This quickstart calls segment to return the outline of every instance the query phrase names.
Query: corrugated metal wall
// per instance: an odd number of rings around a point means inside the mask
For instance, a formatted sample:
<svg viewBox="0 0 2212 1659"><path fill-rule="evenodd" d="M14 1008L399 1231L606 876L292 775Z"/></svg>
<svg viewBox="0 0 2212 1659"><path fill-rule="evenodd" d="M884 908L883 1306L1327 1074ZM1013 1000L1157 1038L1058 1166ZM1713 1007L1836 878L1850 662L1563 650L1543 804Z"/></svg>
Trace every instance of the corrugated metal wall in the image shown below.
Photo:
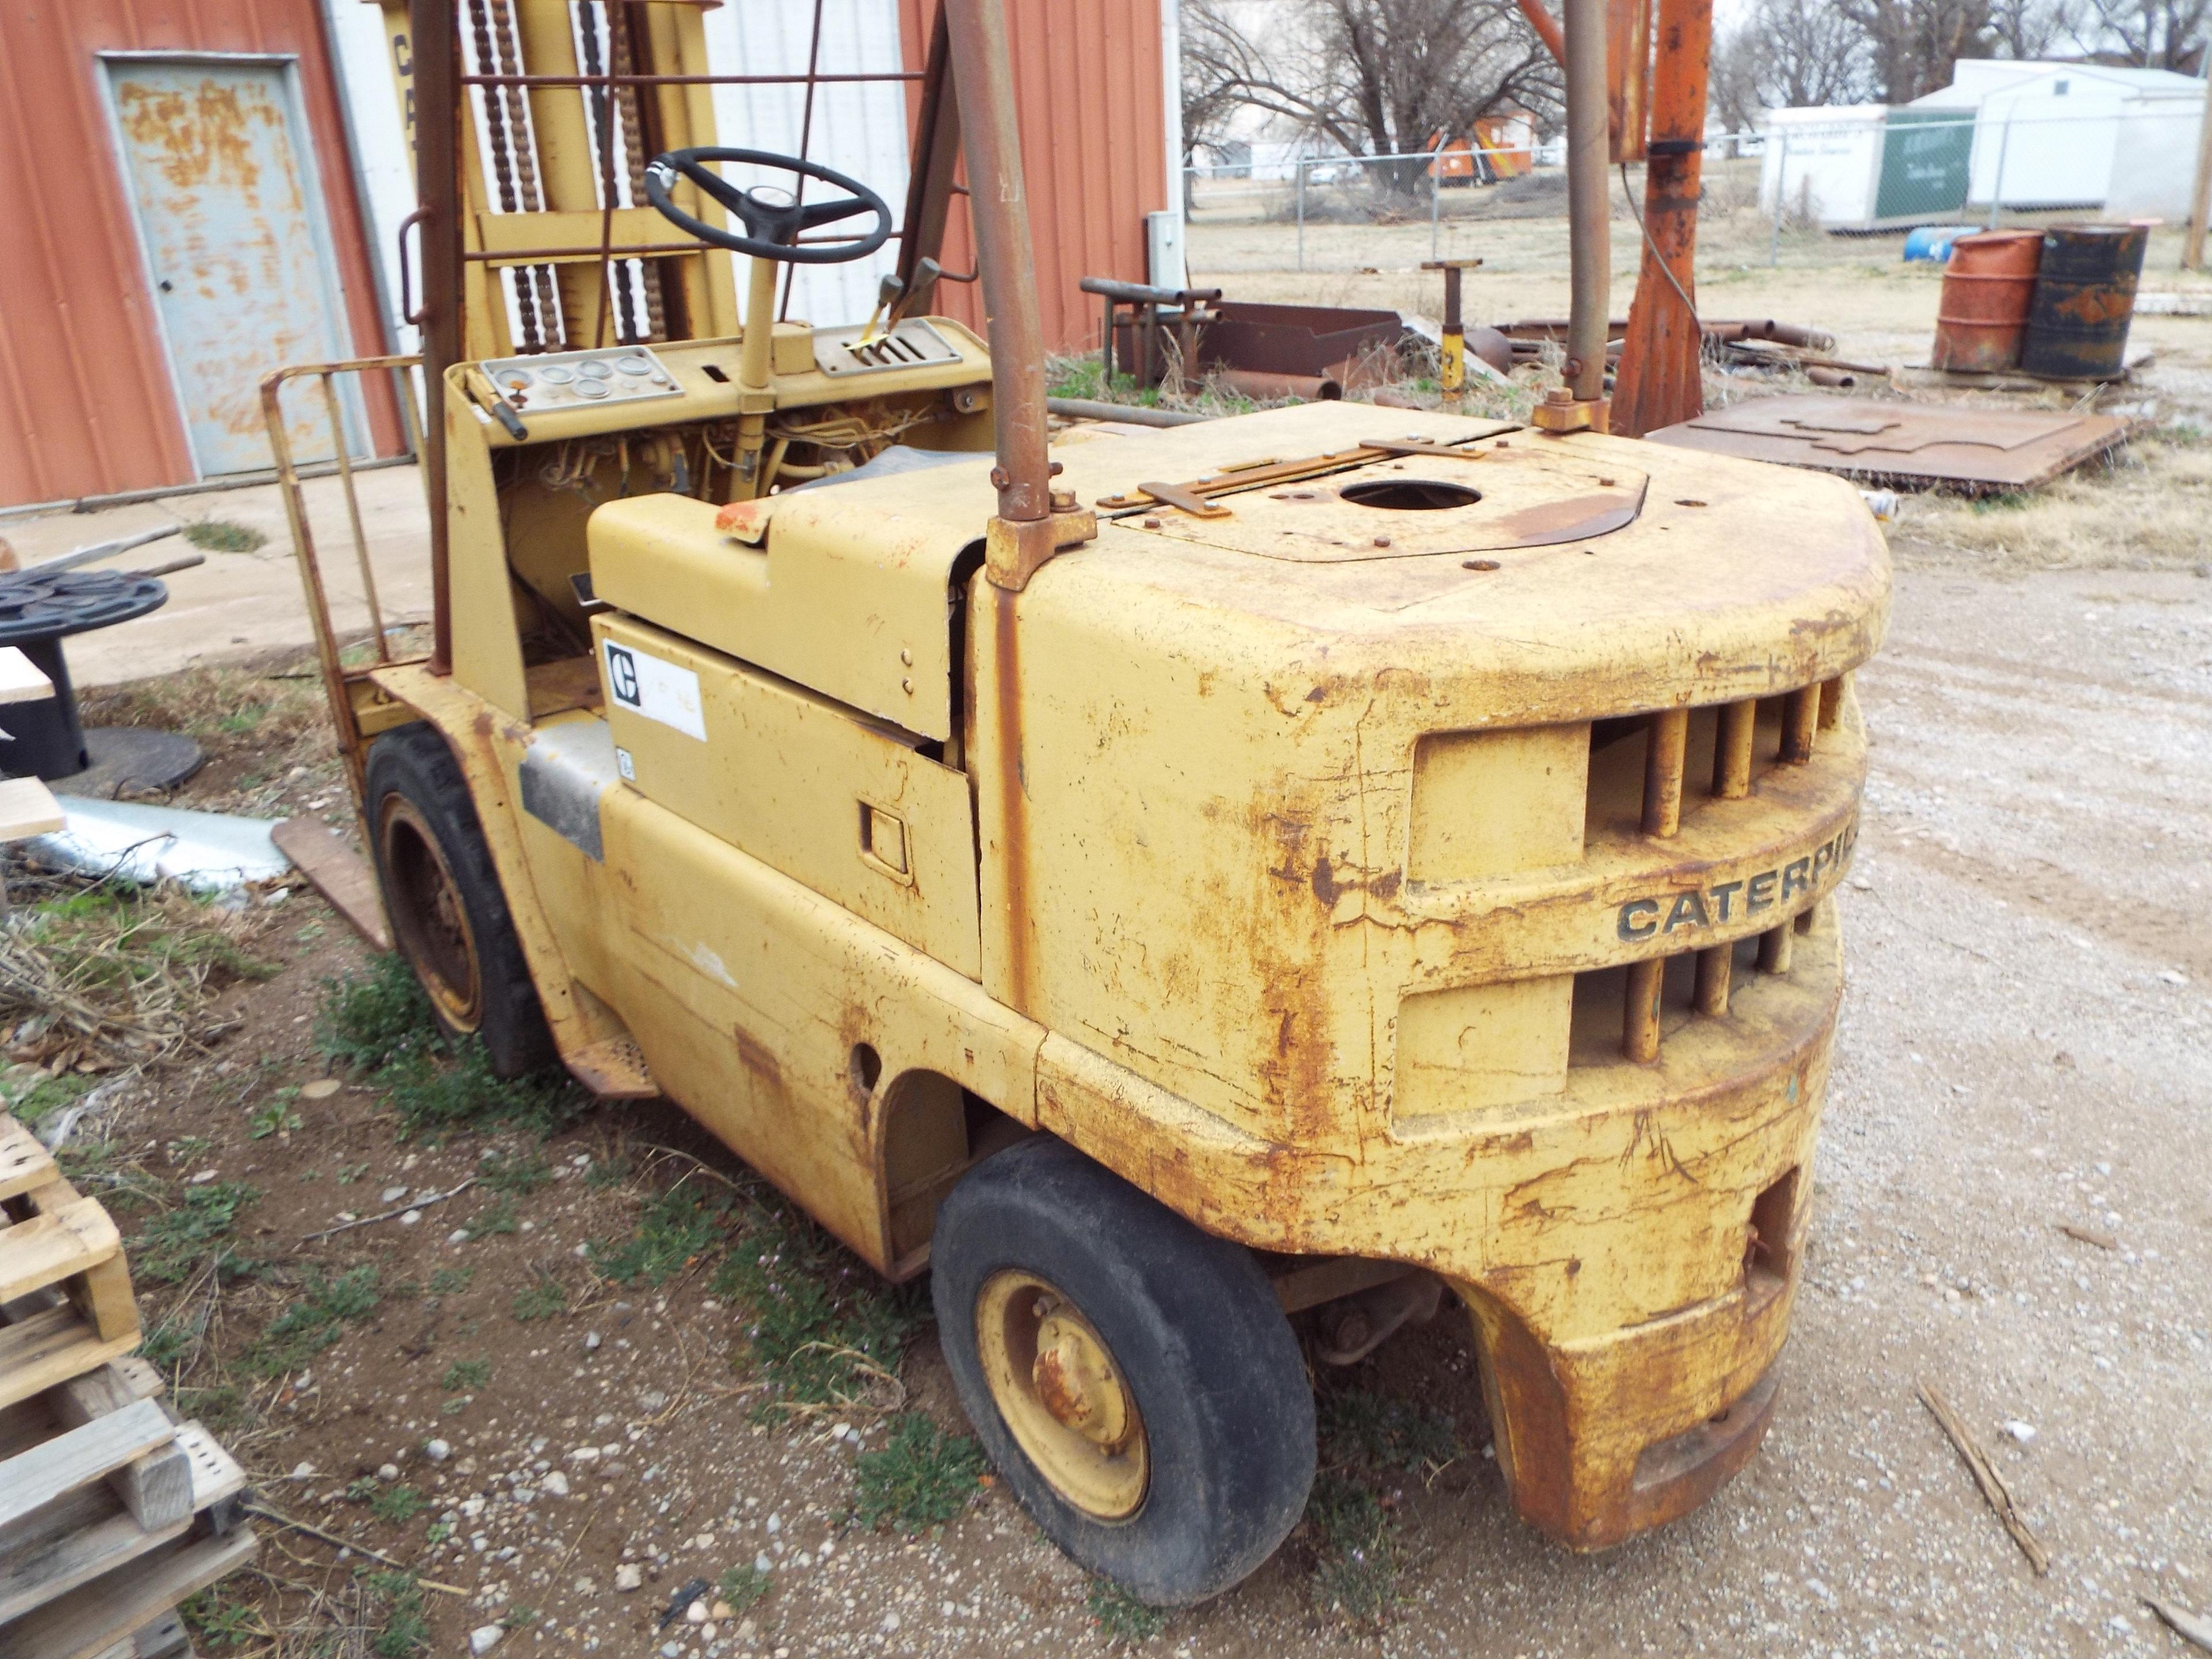
<svg viewBox="0 0 2212 1659"><path fill-rule="evenodd" d="M1098 303L1077 288L1085 274L1142 283L1147 276L1144 216L1167 207L1164 93L1159 5L1174 0L1006 0L1045 338L1063 351L1097 348L1099 322ZM922 68L937 0L900 0L902 38L908 69ZM949 285L930 307L981 326L981 285ZM947 269L973 270L975 262L964 206L956 205L944 252Z"/></svg>
<svg viewBox="0 0 2212 1659"><path fill-rule="evenodd" d="M7 0L0 5L0 506L188 483L195 475L104 100L100 52L280 54L296 57L312 149L337 266L335 275L355 351L366 356L382 349L378 299L368 262L343 121L313 0ZM397 429L387 388L371 388L370 410L380 452L396 448Z"/></svg>
<svg viewBox="0 0 2212 1659"><path fill-rule="evenodd" d="M882 196L895 215L902 210L906 190L910 118L902 86L896 82L825 83L815 88L810 118L806 88L793 85L749 85L715 88L715 120L720 144L810 157L862 182ZM813 4L740 4L710 10L704 20L711 70L716 74L804 74L815 49ZM818 63L825 73L896 73L902 69L898 0L822 0ZM874 305L879 279L897 264L895 241L866 259L838 264L790 266L788 316L824 325L865 322ZM791 175L760 173L730 165L723 176L743 185L767 182L790 187ZM815 183L807 198L817 201L840 192ZM862 231L870 222L862 216L837 227L843 231ZM736 291L744 293L745 274L738 271Z"/></svg>

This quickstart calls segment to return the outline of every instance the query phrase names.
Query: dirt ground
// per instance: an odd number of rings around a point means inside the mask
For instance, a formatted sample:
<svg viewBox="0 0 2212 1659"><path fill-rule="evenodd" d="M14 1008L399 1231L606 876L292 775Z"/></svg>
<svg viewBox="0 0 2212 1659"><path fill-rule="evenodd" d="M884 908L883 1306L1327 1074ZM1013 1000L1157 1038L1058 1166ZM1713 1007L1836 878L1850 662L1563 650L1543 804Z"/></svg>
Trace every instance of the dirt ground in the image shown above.
<svg viewBox="0 0 2212 1659"><path fill-rule="evenodd" d="M1750 1468L1697 1516L1599 1559L1566 1556L1513 1519L1487 1448L1464 1328L1443 1319L1326 1384L1336 1422L1372 1407L1419 1423L1419 1447L1340 1436L1329 1460L1380 1504L1357 1561L1322 1513L1240 1589L1127 1642L1174 1659L1351 1653L1581 1659L1628 1654L2152 1655L2185 1652L2141 1598L2212 1609L2212 550L2203 547L2212 320L2146 318L2136 333L2159 356L2135 398L2160 431L2118 464L2022 504L1913 501L1893 534L1899 566L1891 638L1859 681L1875 742L1864 823L1844 902L1850 974L1817 1173L1819 1209L1773 1431ZM220 1429L276 1513L260 1563L199 1608L210 1655L466 1653L471 1632L508 1622L497 1651L691 1656L1084 1654L1105 1650L1133 1619L1055 1552L988 1477L950 1522L913 1534L854 1523L860 1474L912 1413L961 1428L926 1322L890 1382L872 1379L848 1408L764 1422L779 1394L763 1309L729 1265L762 1262L765 1193L671 1106L550 1106L552 1133L465 1112L434 1135L404 1092L331 1058L332 990L373 971L359 943L304 889L257 915L245 949L270 969L222 990L206 1054L116 1085L72 1136L131 1235L161 1241L242 1186L230 1220L182 1252L173 1283L140 1269L148 1318L185 1402ZM93 714L193 722L218 754L188 802L343 820L343 796L295 666L102 692ZM1924 344L1935 283L1893 270L1896 249L1852 243L1830 265L1709 277L1735 313L1816 321L1867 353ZM1914 1392L1939 1388L1987 1450L2052 1563L2035 1577ZM1484 275L1499 315L1562 312L1565 283L1531 251L1526 269ZM1312 277L1240 275L1238 292L1362 300L1410 276ZM768 1592L704 1626L683 1618L681 1586L737 1570ZM843 1303L868 1296L863 1274L830 1251L774 1260ZM670 1226L693 1201L735 1206L698 1232ZM1557 226L1512 220L1477 234L1536 244ZM21 1065L0 1091L57 1090Z"/></svg>

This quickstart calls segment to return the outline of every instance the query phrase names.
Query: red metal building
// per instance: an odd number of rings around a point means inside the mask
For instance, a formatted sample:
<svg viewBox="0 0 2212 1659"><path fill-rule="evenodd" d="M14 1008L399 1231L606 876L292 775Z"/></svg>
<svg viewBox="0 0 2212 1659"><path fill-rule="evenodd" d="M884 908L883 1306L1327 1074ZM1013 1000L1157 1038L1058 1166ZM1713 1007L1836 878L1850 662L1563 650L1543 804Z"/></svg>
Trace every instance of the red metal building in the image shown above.
<svg viewBox="0 0 2212 1659"><path fill-rule="evenodd" d="M260 377L278 365L411 349L414 338L398 319L394 243L412 198L376 0L7 0L0 10L0 508L169 487L259 471L270 464L257 397ZM1146 215L1170 207L1179 105L1169 94L1174 22L1172 0L1007 0L1046 337L1066 350L1095 346L1096 310L1076 284L1087 273L1147 279ZM936 0L823 0L827 38L891 44L909 70L922 66ZM402 438L388 386L371 383L343 412L350 452L396 454ZM301 410L293 439L302 459L331 450L321 411ZM946 283L933 304L980 325L981 288ZM945 251L949 268L973 267L965 210L956 210ZM725 114L723 143L783 149L775 132L735 131ZM757 12L732 33L749 58L763 30ZM838 133L817 131L812 153L837 165ZM871 151L885 166L902 159L896 141ZM884 179L887 198L902 200L903 179Z"/></svg>

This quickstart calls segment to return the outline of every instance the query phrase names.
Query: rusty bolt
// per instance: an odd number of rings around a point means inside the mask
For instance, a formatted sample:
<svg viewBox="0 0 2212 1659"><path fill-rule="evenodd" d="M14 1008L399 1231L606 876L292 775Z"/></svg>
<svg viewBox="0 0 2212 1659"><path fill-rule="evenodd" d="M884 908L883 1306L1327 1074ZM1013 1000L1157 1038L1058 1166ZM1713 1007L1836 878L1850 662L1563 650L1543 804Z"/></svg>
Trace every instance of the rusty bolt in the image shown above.
<svg viewBox="0 0 2212 1659"><path fill-rule="evenodd" d="M1161 527L1162 520L1157 517L1147 517L1142 521L1144 529L1158 529Z"/></svg>
<svg viewBox="0 0 2212 1659"><path fill-rule="evenodd" d="M1010 476L1003 467L994 466L989 476L990 481L995 489L1004 490L1007 487L1010 482Z"/></svg>
<svg viewBox="0 0 2212 1659"><path fill-rule="evenodd" d="M1048 477L1060 476L1064 469L1063 464L1058 461L1049 461L1048 468Z"/></svg>
<svg viewBox="0 0 2212 1659"><path fill-rule="evenodd" d="M1392 538L1386 535L1379 535L1373 538L1373 545L1377 548L1389 548L1392 544Z"/></svg>
<svg viewBox="0 0 2212 1659"><path fill-rule="evenodd" d="M1057 513L1073 512L1077 507L1076 493L1071 489L1055 488L1051 490L1049 498L1052 509Z"/></svg>
<svg viewBox="0 0 2212 1659"><path fill-rule="evenodd" d="M1571 406L1575 400L1572 392L1565 386L1548 389L1546 398L1547 404L1554 406Z"/></svg>

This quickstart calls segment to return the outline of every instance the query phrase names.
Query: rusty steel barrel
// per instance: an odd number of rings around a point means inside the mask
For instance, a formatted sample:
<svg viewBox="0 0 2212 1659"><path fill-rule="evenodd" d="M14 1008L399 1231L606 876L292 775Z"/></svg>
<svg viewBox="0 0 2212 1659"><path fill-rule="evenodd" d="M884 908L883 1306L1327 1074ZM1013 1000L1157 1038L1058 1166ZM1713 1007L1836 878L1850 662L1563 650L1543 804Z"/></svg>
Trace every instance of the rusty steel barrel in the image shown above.
<svg viewBox="0 0 2212 1659"><path fill-rule="evenodd" d="M1954 241L1941 295L1930 365L1939 370L1987 373L2013 369L2019 364L2043 248L2043 234L2030 229L1987 232Z"/></svg>
<svg viewBox="0 0 2212 1659"><path fill-rule="evenodd" d="M2021 368L2031 375L2063 380L2108 380L2117 377L2122 368L2137 283L2146 252L2148 230L2143 225L2087 224L2051 227L2044 231L2040 264L2021 356Z"/></svg>

